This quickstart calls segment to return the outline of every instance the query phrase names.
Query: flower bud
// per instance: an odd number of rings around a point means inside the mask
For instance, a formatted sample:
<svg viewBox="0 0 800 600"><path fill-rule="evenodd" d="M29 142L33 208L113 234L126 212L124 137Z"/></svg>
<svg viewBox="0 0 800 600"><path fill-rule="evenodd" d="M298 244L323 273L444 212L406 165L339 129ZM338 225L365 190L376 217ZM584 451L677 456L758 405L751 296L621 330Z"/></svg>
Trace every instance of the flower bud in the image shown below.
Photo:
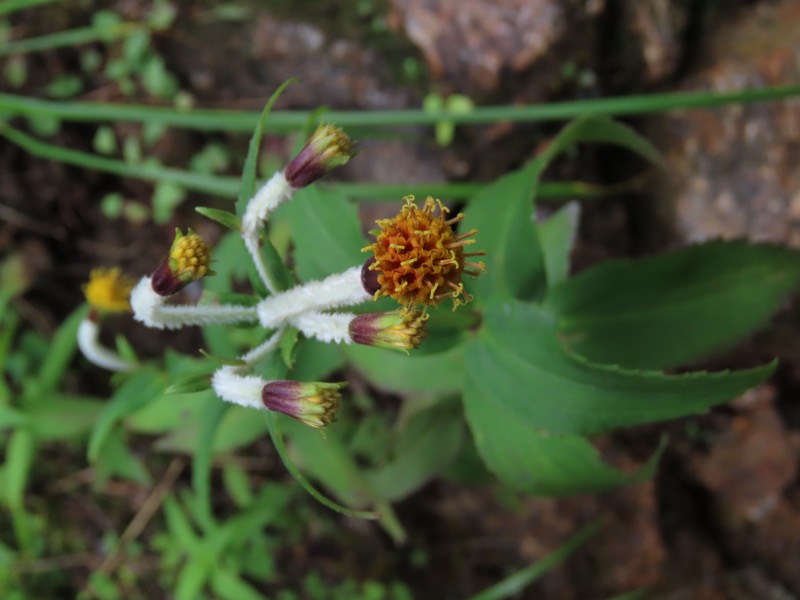
<svg viewBox="0 0 800 600"><path fill-rule="evenodd" d="M293 159L284 171L284 176L291 187L296 189L306 187L334 169L347 163L355 153L351 148L351 140L341 129L329 124L321 124L316 130L299 154Z"/></svg>
<svg viewBox="0 0 800 600"><path fill-rule="evenodd" d="M409 309L382 313L376 313L360 315L351 321L349 328L350 335L355 343L390 349L396 349L406 351L418 347L427 334L426 323L429 317L420 309Z"/></svg>
<svg viewBox="0 0 800 600"><path fill-rule="evenodd" d="M161 296L169 296L177 292L190 283L210 274L209 266L211 258L211 252L209 246L196 234L190 228L186 235L176 228L176 235L171 247L169 255L157 270L152 274L152 289Z"/></svg>
<svg viewBox="0 0 800 600"><path fill-rule="evenodd" d="M305 424L318 429L329 425L334 419L341 400L340 389L347 384L341 383L302 382L283 380L275 380L267 383L262 390L262 402L266 408L283 413Z"/></svg>

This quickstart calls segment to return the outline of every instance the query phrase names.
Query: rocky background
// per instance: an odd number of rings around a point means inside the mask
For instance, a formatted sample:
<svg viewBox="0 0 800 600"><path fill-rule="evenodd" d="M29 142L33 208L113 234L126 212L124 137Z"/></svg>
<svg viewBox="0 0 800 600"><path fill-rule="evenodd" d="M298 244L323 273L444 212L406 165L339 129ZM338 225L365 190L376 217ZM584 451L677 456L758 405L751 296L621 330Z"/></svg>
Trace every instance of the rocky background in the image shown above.
<svg viewBox="0 0 800 600"><path fill-rule="evenodd" d="M198 106L257 109L282 80L299 76L305 83L288 88L279 108L326 107L360 109L419 107L427 92L466 95L479 105L528 103L674 90L726 90L800 82L800 3L795 0L392 0L385 3L310 1L301 11L289 1L245 3L248 18L230 21L206 19L210 3L179 2L177 23L153 40L169 68ZM338 536L314 532L285 561L288 581L314 568L329 577L397 578L408 582L422 598L462 598L549 552L591 517L604 516L607 526L587 547L528 591L526 598L600 599L648 585L653 597L672 600L785 599L800 597L800 407L800 365L798 307L787 306L770 329L745 347L709 362L709 366L739 366L780 355L785 358L775 380L705 417L625 432L601 441L604 456L621 466L638 464L665 430L672 440L655 481L599 496L564 499L508 498L494 490L437 482L401 504L399 511L412 536L408 547L397 549L371 527L355 527ZM614 256L641 255L721 236L800 245L800 99L785 102L677 112L630 121L662 150L669 166L632 191L585 204L574 269ZM92 205L93 200L120 186L124 197L148 201L151 186L37 160L0 141L0 247L23 249L32 285L19 306L32 326L47 333L80 299L80 284L92 266L114 260L140 273L156 262L171 227L109 223ZM369 139L341 177L366 181L399 182L490 180L530 158L558 124L459 128L450 146ZM552 174L609 184L639 177L646 167L627 153L582 151ZM14 37L31 36L85 23L92 13L78 3L14 22ZM35 96L49 76L75 68L75 54L64 51L34 55L24 92ZM152 150L165 164L180 164L205 137L178 129L164 136ZM56 136L61 145L90 150L93 127L68 124ZM82 94L86 100L127 101L114 85L95 85ZM119 0L112 7L127 19L140 19L150 3ZM120 511L134 513L143 494L119 494ZM428 554L425 568L412 558L421 547ZM65 513L87 497L64 498ZM126 333L141 348L149 344L132 329ZM202 198L190 195L182 220ZM95 389L98 382L76 380L74 386ZM85 577L92 564L76 569L75 578ZM131 133L129 125L116 125L119 133ZM143 91L133 101L150 101Z"/></svg>

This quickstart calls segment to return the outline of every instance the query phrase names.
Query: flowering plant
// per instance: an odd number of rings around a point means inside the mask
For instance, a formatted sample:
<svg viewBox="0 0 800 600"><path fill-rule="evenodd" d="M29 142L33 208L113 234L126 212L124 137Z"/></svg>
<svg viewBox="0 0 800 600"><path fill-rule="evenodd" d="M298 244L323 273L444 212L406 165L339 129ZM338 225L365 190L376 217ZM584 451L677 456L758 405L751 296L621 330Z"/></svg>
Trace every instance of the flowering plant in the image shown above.
<svg viewBox="0 0 800 600"><path fill-rule="evenodd" d="M588 437L623 427L698 413L738 395L769 376L774 364L734 372L666 374L662 370L684 365L732 343L761 325L800 281L800 263L791 249L737 242L711 242L650 259L606 263L569 278L569 261L579 210L570 204L539 223L531 204L542 172L558 154L580 142L616 143L657 162L655 149L625 126L607 119L588 117L569 124L532 162L496 181L470 199L464 211L451 217L443 204L431 198L418 205L409 196L395 217L378 221L373 242L365 246L354 207L343 197L310 184L354 155L349 142L340 130L323 125L290 165L255 191L254 164L263 121L255 131L236 214L202 208L202 212L234 230L213 252L193 233L178 234L163 264L131 289L133 316L147 326L162 329L201 325L211 351L229 357L237 348L218 326L250 340L237 359L199 361L201 374L173 359L172 392L212 390L200 416L202 436L195 447L196 484L208 493L207 470L217 429L227 431L228 447L238 447L264 432L251 409L266 409L268 430L290 471L314 496L342 513L384 517L382 524L396 540L404 536L390 505L452 466L470 463L473 447L487 468L510 487L527 493L560 494L598 490L642 480L653 473L664 444L635 473L625 473L601 461ZM97 325L103 313L98 298L111 308L131 285L115 271L105 271L87 286L87 299L96 306L81 327L81 346L89 359L108 368L135 369L136 365L97 344ZM377 511L355 512L318 494L288 456L274 414L293 417L283 422L303 469L351 507L373 506ZM168 299L184 286L209 274L212 266L220 275L203 280L214 295L211 303L183 306ZM292 273L262 227L277 216L292 229ZM406 400L394 426L363 391L371 387L400 395ZM251 280L255 296L244 302L229 286L245 259L253 265ZM343 382L322 382L335 371L360 384L342 401ZM449 298L453 307L470 304L455 313L434 307ZM745 273L759 273L764 285L750 286ZM372 300L378 310L358 312ZM478 230L481 250L471 250ZM346 417L329 429L337 413ZM115 281L119 289L102 289ZM314 433L326 427L326 438Z"/></svg>

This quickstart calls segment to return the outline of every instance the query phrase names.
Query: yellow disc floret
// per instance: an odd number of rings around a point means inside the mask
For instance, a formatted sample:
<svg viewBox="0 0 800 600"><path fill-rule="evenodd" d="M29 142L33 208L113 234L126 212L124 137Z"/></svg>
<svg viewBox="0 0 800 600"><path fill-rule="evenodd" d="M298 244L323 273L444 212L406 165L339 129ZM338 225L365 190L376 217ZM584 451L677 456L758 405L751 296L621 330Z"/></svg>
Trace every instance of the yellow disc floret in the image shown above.
<svg viewBox="0 0 800 600"><path fill-rule="evenodd" d="M89 282L84 286L83 291L88 302L93 308L103 312L115 313L131 311L129 299L131 291L134 284L134 280L124 275L118 267L111 268L98 268L91 271Z"/></svg>
<svg viewBox="0 0 800 600"><path fill-rule="evenodd" d="M196 234L189 230L188 234L184 236L178 231L170 251L169 261L170 271L184 283L197 280L208 274L211 257L210 247Z"/></svg>
<svg viewBox="0 0 800 600"><path fill-rule="evenodd" d="M375 294L376 299L382 296L389 296L408 307L415 305L436 305L448 296L454 300L454 308L471 300L461 280L464 273L476 277L484 268L483 263L467 262L467 257L484 254L484 251L465 253L464 247L476 241L471 238L478 230L472 230L457 235L451 227L463 219L463 213L449 220L445 217L449 210L438 200L428 197L421 209L416 205L413 196L407 196L400 214L393 218L376 221L380 228L374 243L362 250L373 252L375 261L368 268L378 273L377 282L380 287Z"/></svg>

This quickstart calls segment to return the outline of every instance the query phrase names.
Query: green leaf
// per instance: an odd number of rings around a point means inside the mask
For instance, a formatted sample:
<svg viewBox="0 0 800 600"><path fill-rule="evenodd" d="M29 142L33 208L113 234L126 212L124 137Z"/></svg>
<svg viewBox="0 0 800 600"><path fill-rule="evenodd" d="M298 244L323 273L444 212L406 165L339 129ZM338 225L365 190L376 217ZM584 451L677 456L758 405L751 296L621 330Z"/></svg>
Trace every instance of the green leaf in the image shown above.
<svg viewBox="0 0 800 600"><path fill-rule="evenodd" d="M227 411L233 405L214 397L207 400L199 415L199 431L194 450L192 468L192 482L198 501L208 517L212 516L210 480L214 438L222 419Z"/></svg>
<svg viewBox="0 0 800 600"><path fill-rule="evenodd" d="M580 205L576 202L571 202L564 206L546 220L537 224L541 246L544 256L544 262L548 288L566 279L568 275L570 266L570 259L579 223Z"/></svg>
<svg viewBox="0 0 800 600"><path fill-rule="evenodd" d="M393 452L396 458L387 464L365 475L378 492L391 501L401 500L420 488L447 467L457 454L461 446L464 434L463 422L460 413L460 407L455 403L440 403L431 409L416 414L404 428Z"/></svg>
<svg viewBox="0 0 800 600"><path fill-rule="evenodd" d="M295 248L295 258L296 272L303 281L320 279L365 262L367 255L360 252L365 243L361 231L356 207L343 195L333 190L323 190L316 186L310 186L297 192L294 199L285 209L289 216Z"/></svg>
<svg viewBox="0 0 800 600"><path fill-rule="evenodd" d="M30 420L31 429L37 438L49 440L66 440L84 436L90 432L98 417L107 404L98 398L79 397L60 394L52 394L42 399L28 409L27 414Z"/></svg>
<svg viewBox="0 0 800 600"><path fill-rule="evenodd" d="M520 570L498 583L475 595L471 596L468 600L499 600L504 598L517 597L532 583L564 561L568 557L580 548L592 537L598 532L601 526L599 521L595 521L582 529L558 548L526 568Z"/></svg>
<svg viewBox="0 0 800 600"><path fill-rule="evenodd" d="M785 247L717 241L652 258L610 261L585 271L574 278L550 290L544 305L557 316L559 331L568 347L592 360L638 368L663 368L688 363L737 342L766 324L770 316L778 309L786 294L797 289L800 279L800 252Z"/></svg>
<svg viewBox="0 0 800 600"><path fill-rule="evenodd" d="M142 407L146 405L162 393L165 385L164 377L155 371L143 370L135 374L121 386L108 402L99 417L91 433L87 448L87 456L90 463L95 462L106 438L110 433L117 422L128 415L132 414Z"/></svg>
<svg viewBox="0 0 800 600"><path fill-rule="evenodd" d="M248 445L264 435L267 429L267 425L254 409L236 406L230 406L223 417L213 438L212 452L217 454L229 452ZM188 423L187 426L171 430L154 444L157 450L164 451L192 453L197 448L200 432L197 423ZM209 402L213 400L220 404L225 404L210 392L208 393Z"/></svg>
<svg viewBox="0 0 800 600"><path fill-rule="evenodd" d="M94 464L95 476L93 483L96 489L102 489L106 481L113 477L119 477L146 486L152 485L152 479L144 465L142 459L135 455L126 443L125 434L121 429L110 430L103 442Z"/></svg>
<svg viewBox="0 0 800 600"><path fill-rule="evenodd" d="M218 597L228 600L263 600L264 598L257 590L243 580L238 574L233 571L223 567L219 567L213 570L210 583L211 588Z"/></svg>
<svg viewBox="0 0 800 600"><path fill-rule="evenodd" d="M409 355L389 350L353 344L344 348L344 352L356 368L363 372L372 383L382 389L399 392L441 393L460 391L463 382L464 364L464 345L457 345L445 351L435 354L421 354L416 351Z"/></svg>
<svg viewBox="0 0 800 600"><path fill-rule="evenodd" d="M300 80L293 78L282 83L271 96L261 113L250 141L242 175L239 194L236 206L236 215L244 215L247 204L254 194L256 186L256 175L259 149L265 125L273 106L284 90L291 84Z"/></svg>
<svg viewBox="0 0 800 600"><path fill-rule="evenodd" d="M466 415L478 451L488 468L506 484L517 490L531 494L556 496L603 491L624 485L638 483L652 477L665 444L659 448L643 467L634 473L625 474L605 464L587 439L576 435L561 435L547 434L527 424L504 405L502 401L484 389L474 390L467 386L464 396Z"/></svg>
<svg viewBox="0 0 800 600"><path fill-rule="evenodd" d="M241 230L241 219L234 214L228 211L200 206L202 207L195 207L195 211L204 216L217 222L233 231L238 232Z"/></svg>
<svg viewBox="0 0 800 600"><path fill-rule="evenodd" d="M476 194L470 201L460 230L464 232L474 229L478 229L477 242L470 249L487 251L484 261L488 271L467 286L475 293L477 302L485 302L492 296L514 297L524 299L533 298L543 287L545 282L544 261L536 229L534 225L532 194L539 172L529 166L506 175Z"/></svg>
<svg viewBox="0 0 800 600"><path fill-rule="evenodd" d="M23 425L28 421L28 416L24 413L4 404L0 403L0 430L16 427Z"/></svg>
<svg viewBox="0 0 800 600"><path fill-rule="evenodd" d="M395 542L399 543L405 540L406 534L391 505L367 480L333 428L328 430L325 437L318 431L295 421L283 418L282 423L290 433L292 442L292 454L299 457L299 462L317 479L330 489L347 504L353 506L363 506L368 503L373 503L381 518L379 522Z"/></svg>
<svg viewBox="0 0 800 600"><path fill-rule="evenodd" d="M28 481L28 477L36 448L36 441L31 431L25 428L19 428L12 432L5 449L4 476L4 483L3 498L8 507L12 509L22 509L24 505L24 492Z"/></svg>
<svg viewBox="0 0 800 600"><path fill-rule="evenodd" d="M188 376L177 381L166 388L165 394L182 394L193 393L210 389L212 384L210 382L211 374L202 374L200 375Z"/></svg>
<svg viewBox="0 0 800 600"><path fill-rule="evenodd" d="M28 380L23 390L22 404L36 403L37 399L57 388L75 352L77 345L77 331L80 323L88 312L88 306L82 305L66 318L59 327L48 346L48 350L37 376Z"/></svg>
<svg viewBox="0 0 800 600"><path fill-rule="evenodd" d="M664 166L664 162L658 151L649 141L638 134L630 127L609 117L589 114L578 118L569 123L534 161L540 163L541 170L550 163L555 157L579 143L612 144L626 148L653 163Z"/></svg>
<svg viewBox="0 0 800 600"><path fill-rule="evenodd" d="M467 348L465 394L474 403L488 397L511 412L526 426L557 433L595 434L620 427L700 413L719 403L732 399L764 380L775 368L774 362L755 369L710 374L701 372L671 377L654 371L628 371L590 363L565 350L558 338L553 318L540 307L516 302L495 302L487 308L479 335Z"/></svg>

